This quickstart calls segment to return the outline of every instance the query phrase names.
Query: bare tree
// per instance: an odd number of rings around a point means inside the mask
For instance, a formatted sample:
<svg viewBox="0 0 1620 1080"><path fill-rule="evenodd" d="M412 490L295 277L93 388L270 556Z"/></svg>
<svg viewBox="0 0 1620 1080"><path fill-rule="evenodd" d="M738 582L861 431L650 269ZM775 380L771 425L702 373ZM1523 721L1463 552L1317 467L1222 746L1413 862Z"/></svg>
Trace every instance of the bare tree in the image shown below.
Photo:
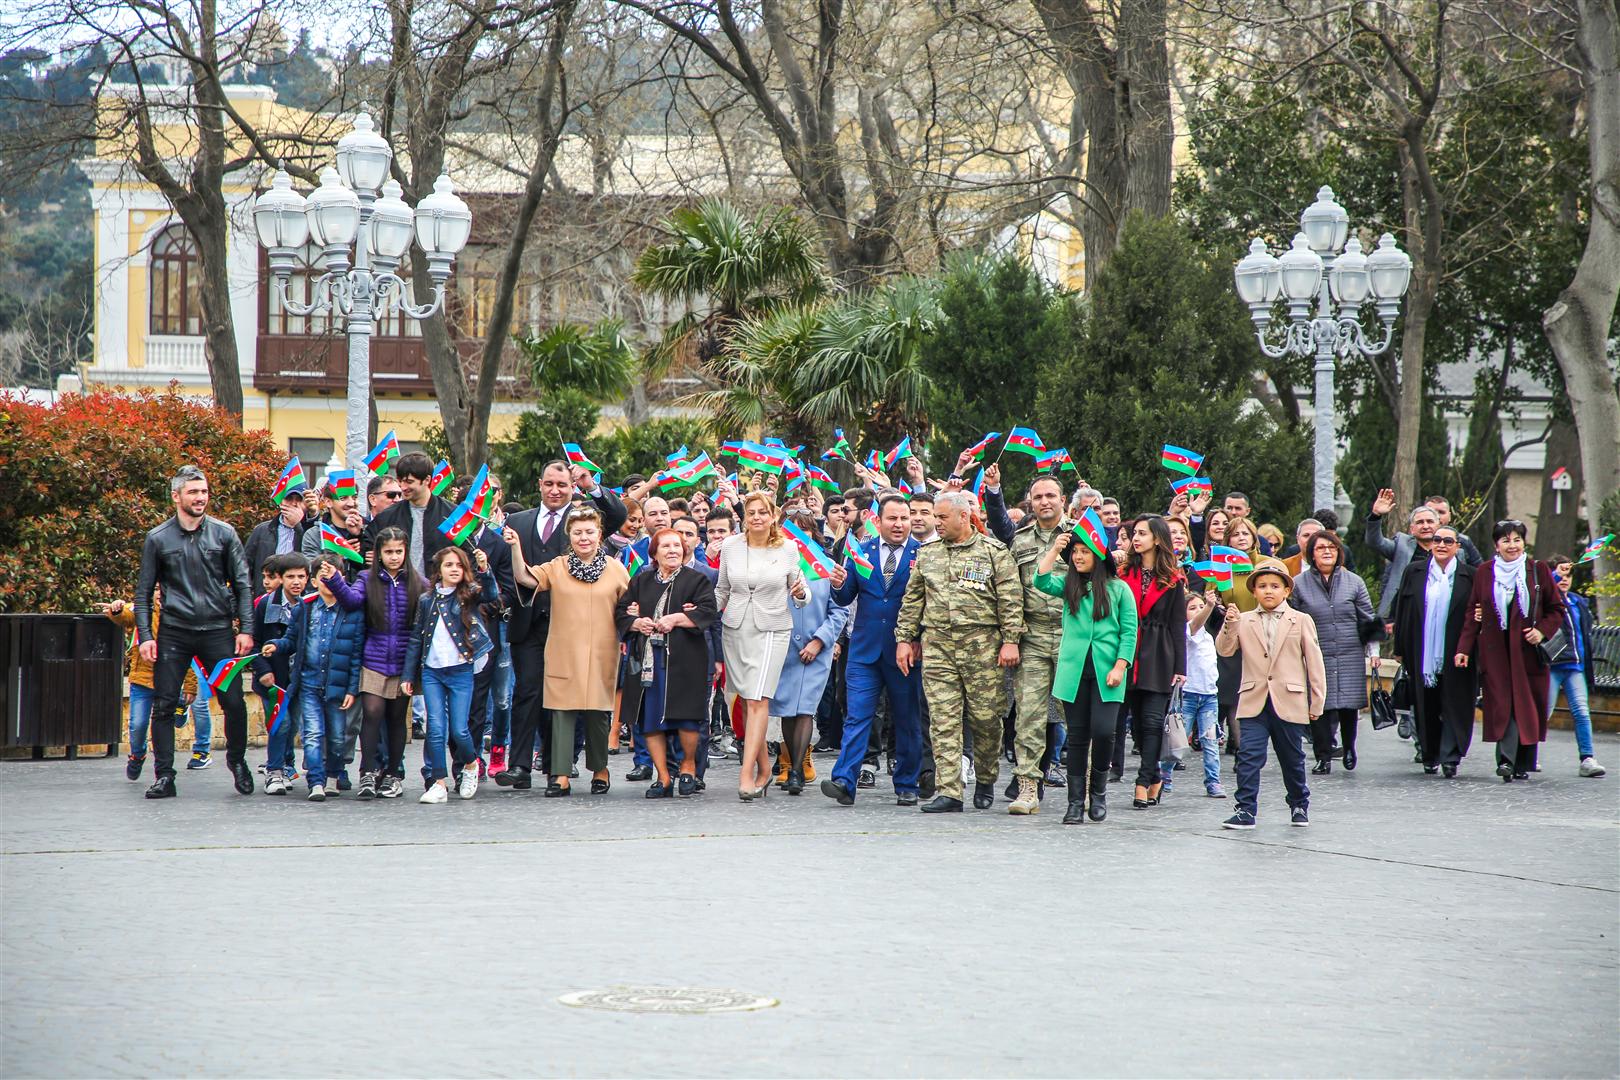
<svg viewBox="0 0 1620 1080"><path fill-rule="evenodd" d="M1600 515L1605 500L1620 491L1620 401L1609 353L1617 301L1620 297L1620 21L1615 0L1576 0L1579 17L1578 45L1586 87L1590 182L1589 228L1585 248L1573 280L1544 316L1544 327L1563 374L1577 428L1589 526L1594 537L1604 533ZM1601 598L1600 608L1606 620L1614 614L1615 599ZM1607 554L1599 561L1602 572L1614 572L1616 559Z"/></svg>

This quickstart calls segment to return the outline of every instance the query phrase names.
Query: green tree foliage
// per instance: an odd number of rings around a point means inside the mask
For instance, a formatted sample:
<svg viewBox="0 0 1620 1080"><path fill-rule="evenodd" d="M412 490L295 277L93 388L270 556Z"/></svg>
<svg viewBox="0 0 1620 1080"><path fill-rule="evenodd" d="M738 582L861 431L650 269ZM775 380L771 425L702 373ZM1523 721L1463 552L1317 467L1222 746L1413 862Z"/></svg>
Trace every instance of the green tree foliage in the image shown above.
<svg viewBox="0 0 1620 1080"><path fill-rule="evenodd" d="M1013 425L1043 427L1036 407L1040 373L1063 358L1069 348L1073 301L1058 295L1027 261L1012 255L960 255L949 260L937 285L937 300L942 316L940 331L924 339L921 349L921 368L932 384L928 407L933 427L930 466L937 474L950 470L957 454L991 431L1008 432ZM1001 460L1004 482L1010 491L1020 491L1034 475L1028 458L1013 454Z"/></svg>
<svg viewBox="0 0 1620 1080"><path fill-rule="evenodd" d="M706 450L719 469L727 464L717 458L718 444L705 442L706 427L701 421L669 418L654 420L634 427L618 428L589 440L583 445L591 459L602 468L607 482L616 485L634 473L646 477L666 467L666 456L685 445L694 456L701 449Z"/></svg>
<svg viewBox="0 0 1620 1080"><path fill-rule="evenodd" d="M580 391L600 401L622 395L629 389L638 371L638 360L633 348L623 336L622 321L609 320L592 328L564 322L541 334L513 335L516 345L528 363L533 384L551 390L568 388Z"/></svg>
<svg viewBox="0 0 1620 1080"><path fill-rule="evenodd" d="M1158 465L1161 447L1169 441L1204 454L1217 497L1231 488L1250 494L1258 521L1293 522L1304 512L1310 481L1308 442L1300 431L1278 424L1249 394L1254 355L1247 319L1231 288L1229 265L1204 259L1178 222L1138 218L1128 223L1115 254L1097 282L1069 355L1042 371L1038 404L1042 435L1047 444L1068 447L1082 477L1132 511L1162 511L1170 499L1169 474Z"/></svg>

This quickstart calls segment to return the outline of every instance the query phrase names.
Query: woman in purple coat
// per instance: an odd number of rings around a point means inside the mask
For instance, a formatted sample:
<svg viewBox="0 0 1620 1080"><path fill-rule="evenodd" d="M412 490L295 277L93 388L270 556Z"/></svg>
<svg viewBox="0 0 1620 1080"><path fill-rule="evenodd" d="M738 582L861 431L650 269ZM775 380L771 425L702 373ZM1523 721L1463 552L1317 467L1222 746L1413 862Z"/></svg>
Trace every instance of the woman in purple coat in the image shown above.
<svg viewBox="0 0 1620 1080"><path fill-rule="evenodd" d="M410 698L400 688L412 620L420 596L426 591L426 583L406 565L407 536L401 528L382 528L375 540L375 565L359 575L352 586L335 577L327 582L340 606L347 610L366 610L366 630L360 678L360 699L362 707L361 777L357 798L398 798L403 791L404 757ZM385 727L387 739L386 774L377 749Z"/></svg>

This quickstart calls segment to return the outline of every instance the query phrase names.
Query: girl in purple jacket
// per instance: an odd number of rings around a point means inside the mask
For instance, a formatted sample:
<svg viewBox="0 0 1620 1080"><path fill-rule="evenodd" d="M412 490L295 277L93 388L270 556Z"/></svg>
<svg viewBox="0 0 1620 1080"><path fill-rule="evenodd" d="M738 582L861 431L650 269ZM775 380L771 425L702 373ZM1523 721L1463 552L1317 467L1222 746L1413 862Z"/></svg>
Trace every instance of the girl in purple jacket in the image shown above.
<svg viewBox="0 0 1620 1080"><path fill-rule="evenodd" d="M360 799L398 798L403 792L404 758L410 699L400 688L412 619L419 598L426 590L426 583L406 566L407 536L400 528L383 528L376 537L374 567L359 574L352 587L336 578L328 583L339 605L348 610L366 610L366 632L360 678L362 714ZM387 762L379 761L378 745L386 726Z"/></svg>

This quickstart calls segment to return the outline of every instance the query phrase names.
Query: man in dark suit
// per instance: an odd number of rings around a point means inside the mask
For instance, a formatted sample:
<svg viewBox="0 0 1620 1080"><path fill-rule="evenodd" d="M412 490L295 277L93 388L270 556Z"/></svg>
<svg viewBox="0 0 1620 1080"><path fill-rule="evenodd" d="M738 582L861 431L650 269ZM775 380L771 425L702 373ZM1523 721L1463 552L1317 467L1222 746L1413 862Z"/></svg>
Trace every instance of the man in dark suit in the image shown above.
<svg viewBox="0 0 1620 1080"><path fill-rule="evenodd" d="M833 570L833 601L846 606L858 600L850 642L846 674L848 710L840 753L831 778L823 782L821 791L842 805L852 805L880 694L887 689L897 749L893 781L899 806L917 806L922 747L920 667L903 674L896 662L895 624L919 544L912 538L909 506L903 497L895 493L881 499L878 521L879 538L851 544L873 568L867 577L856 572L848 559Z"/></svg>
<svg viewBox="0 0 1620 1080"><path fill-rule="evenodd" d="M366 528L364 550L375 550L377 534L384 528L394 527L403 530L407 537L407 563L426 579L434 555L442 547L451 546L451 539L438 527L454 510L453 503L432 494L430 480L434 464L425 453L412 452L403 455L395 462L392 471L399 481L404 496L387 509L375 516Z"/></svg>
<svg viewBox="0 0 1620 1080"><path fill-rule="evenodd" d="M504 582L499 583L509 612L508 633L515 679L513 702L511 751L508 768L495 778L501 787L531 788L531 766L543 715L544 653L550 626L551 603L549 593L514 586L509 568ZM613 533L625 522L626 510L622 501L582 468L556 459L544 465L539 483L542 506L510 516L506 523L518 536L525 562L536 568L567 551L566 514L576 490L588 498L602 516L604 535Z"/></svg>

